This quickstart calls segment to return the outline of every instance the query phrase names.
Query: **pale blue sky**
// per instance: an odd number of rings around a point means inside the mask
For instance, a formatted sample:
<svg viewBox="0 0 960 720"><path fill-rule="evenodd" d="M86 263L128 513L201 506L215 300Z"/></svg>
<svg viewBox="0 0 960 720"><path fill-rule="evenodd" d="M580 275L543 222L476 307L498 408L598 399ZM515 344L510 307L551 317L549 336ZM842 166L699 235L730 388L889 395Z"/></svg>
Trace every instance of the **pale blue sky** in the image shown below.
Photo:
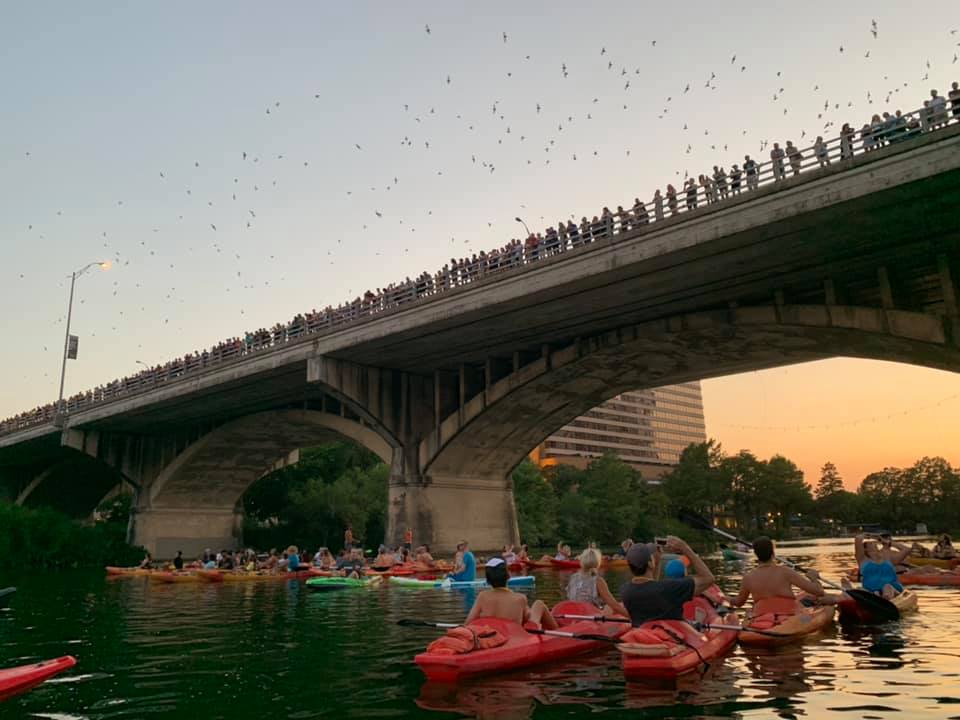
<svg viewBox="0 0 960 720"><path fill-rule="evenodd" d="M219 340L441 265L452 255L494 247L518 234L514 216L523 215L532 228L644 197L687 170L694 173L759 152L761 139L791 139L805 146L827 121L861 123L875 111L916 108L932 86L944 92L960 72L953 60L960 41L960 3L813 2L641 3L509 2L326 3L182 2L147 3L7 3L0 28L0 136L0 296L6 339L0 417L52 400L56 395L67 290L63 276L89 261L108 257L117 263L108 274L92 273L80 281L73 325L81 338L80 358L68 368L68 394L137 370L136 360L160 362Z"/></svg>

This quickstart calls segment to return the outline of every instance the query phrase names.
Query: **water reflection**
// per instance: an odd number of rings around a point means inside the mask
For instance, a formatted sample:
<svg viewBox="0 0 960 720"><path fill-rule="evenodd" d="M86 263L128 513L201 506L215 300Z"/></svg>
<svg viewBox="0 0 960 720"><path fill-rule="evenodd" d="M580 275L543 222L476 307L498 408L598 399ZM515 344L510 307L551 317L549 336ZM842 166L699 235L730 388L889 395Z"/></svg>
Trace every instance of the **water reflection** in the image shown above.
<svg viewBox="0 0 960 720"><path fill-rule="evenodd" d="M336 714L357 717L408 717L547 718L594 713L630 714L638 718L858 718L862 717L937 718L960 716L960 651L951 632L960 620L960 591L949 588L918 588L921 611L894 623L872 628L833 628L804 644L775 651L736 649L701 677L695 673L668 684L625 682L618 653L610 651L525 673L496 676L453 687L426 683L411 658L436 636L436 630L397 627L398 619L411 617L460 622L477 594L473 589L448 591L387 587L315 594L301 584L157 585L135 579L108 581L98 573L57 573L12 578L21 589L0 612L0 667L68 653L79 657L77 669L0 708L0 719L33 717L105 720L136 718L312 718ZM836 578L852 563L848 540L781 544L781 554ZM528 595L554 602L561 597L567 576L545 569ZM713 562L724 588L733 592L753 562L725 563L718 557ZM612 572L606 577L614 589L627 579L624 572Z"/></svg>

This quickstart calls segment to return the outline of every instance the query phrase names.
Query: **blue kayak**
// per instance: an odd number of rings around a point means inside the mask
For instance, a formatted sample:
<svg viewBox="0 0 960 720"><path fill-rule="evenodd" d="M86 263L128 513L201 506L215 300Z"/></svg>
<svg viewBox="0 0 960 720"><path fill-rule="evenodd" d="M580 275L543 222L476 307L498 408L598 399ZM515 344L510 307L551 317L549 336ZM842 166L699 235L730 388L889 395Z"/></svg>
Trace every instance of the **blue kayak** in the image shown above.
<svg viewBox="0 0 960 720"><path fill-rule="evenodd" d="M490 587L484 579L469 581L453 581L448 578L433 580L422 580L414 578L393 576L389 578L391 584L407 587L436 588L443 589L470 588L481 588ZM535 576L516 576L508 579L508 586L513 587L531 586L535 584Z"/></svg>

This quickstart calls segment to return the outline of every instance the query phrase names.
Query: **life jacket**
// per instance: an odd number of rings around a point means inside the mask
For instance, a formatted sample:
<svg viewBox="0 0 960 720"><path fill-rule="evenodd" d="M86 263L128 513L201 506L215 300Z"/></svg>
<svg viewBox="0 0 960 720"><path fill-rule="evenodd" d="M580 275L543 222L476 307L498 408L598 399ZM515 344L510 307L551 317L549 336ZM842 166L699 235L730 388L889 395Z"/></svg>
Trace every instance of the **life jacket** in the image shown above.
<svg viewBox="0 0 960 720"><path fill-rule="evenodd" d="M506 643L508 639L496 630L488 626L480 625L460 626L448 630L445 636L430 643L427 648L427 653L450 655L464 654L475 651L497 647Z"/></svg>
<svg viewBox="0 0 960 720"><path fill-rule="evenodd" d="M778 596L763 599L755 602L749 623L749 627L760 629L768 629L782 622L786 618L797 614L802 608L795 597L782 597Z"/></svg>

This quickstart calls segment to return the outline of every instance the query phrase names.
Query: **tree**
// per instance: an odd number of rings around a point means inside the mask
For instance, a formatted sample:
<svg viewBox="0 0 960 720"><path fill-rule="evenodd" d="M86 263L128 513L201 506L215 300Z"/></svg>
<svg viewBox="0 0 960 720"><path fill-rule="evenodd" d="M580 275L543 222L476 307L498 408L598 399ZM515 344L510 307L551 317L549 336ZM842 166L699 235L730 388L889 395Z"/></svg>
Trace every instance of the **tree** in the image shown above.
<svg viewBox="0 0 960 720"><path fill-rule="evenodd" d="M723 505L730 498L729 475L722 471L723 454L720 445L714 439L704 443L692 444L683 450L677 466L662 478L662 487L674 510L690 509L702 514L709 514L713 508Z"/></svg>
<svg viewBox="0 0 960 720"><path fill-rule="evenodd" d="M821 469L821 476L815 492L815 497L819 500L841 491L844 489L842 479L834 463L827 461Z"/></svg>
<svg viewBox="0 0 960 720"><path fill-rule="evenodd" d="M512 475L513 489L520 533L523 542L533 545L544 545L550 542L556 537L557 525L557 510L558 500L554 490L536 465L527 458L515 469Z"/></svg>

